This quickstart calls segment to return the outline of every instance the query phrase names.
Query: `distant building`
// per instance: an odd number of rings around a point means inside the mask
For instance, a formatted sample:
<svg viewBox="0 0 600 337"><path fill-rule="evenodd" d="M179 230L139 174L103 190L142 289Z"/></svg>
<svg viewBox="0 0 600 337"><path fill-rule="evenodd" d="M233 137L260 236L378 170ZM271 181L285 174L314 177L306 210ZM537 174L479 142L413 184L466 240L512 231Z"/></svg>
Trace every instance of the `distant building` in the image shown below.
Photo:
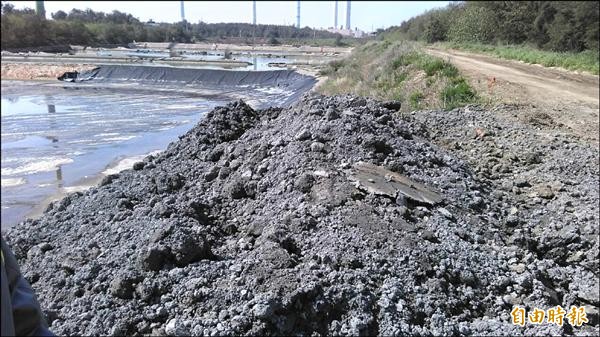
<svg viewBox="0 0 600 337"><path fill-rule="evenodd" d="M365 32L362 31L357 28L354 30L339 28L340 29L332 28L331 27L326 31L333 33L338 33L344 36L357 38L361 38L365 36Z"/></svg>
<svg viewBox="0 0 600 337"><path fill-rule="evenodd" d="M150 20L145 23L146 26L153 26L151 27L159 26L159 23L154 22L151 18Z"/></svg>

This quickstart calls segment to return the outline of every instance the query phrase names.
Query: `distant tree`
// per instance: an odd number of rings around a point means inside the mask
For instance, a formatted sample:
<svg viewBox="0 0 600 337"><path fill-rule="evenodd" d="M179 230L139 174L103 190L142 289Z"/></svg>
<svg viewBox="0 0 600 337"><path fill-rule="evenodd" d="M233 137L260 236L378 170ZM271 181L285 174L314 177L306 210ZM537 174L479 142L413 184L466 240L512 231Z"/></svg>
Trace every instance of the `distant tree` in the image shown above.
<svg viewBox="0 0 600 337"><path fill-rule="evenodd" d="M135 23L140 22L130 14L120 12L116 10L115 10L110 14L106 14L104 20L106 22L108 22L118 24L124 24Z"/></svg>
<svg viewBox="0 0 600 337"><path fill-rule="evenodd" d="M269 37L268 43L271 45L277 45L281 44L279 40L276 38L275 37L271 37L270 39Z"/></svg>
<svg viewBox="0 0 600 337"><path fill-rule="evenodd" d="M545 46L549 49L557 51L579 51L583 50L585 45L583 39L585 33L577 29L576 21L573 12L570 10L565 9L557 12L552 22L548 26L548 30L547 30L549 39Z"/></svg>
<svg viewBox="0 0 600 337"><path fill-rule="evenodd" d="M68 14L65 12L61 10L60 10L56 12L51 14L52 19L57 20L64 20L67 18Z"/></svg>
<svg viewBox="0 0 600 337"><path fill-rule="evenodd" d="M336 32L335 40L334 44L336 45L334 46L342 46L343 42L342 44L342 38L343 38L341 34L337 33Z"/></svg>
<svg viewBox="0 0 600 337"><path fill-rule="evenodd" d="M549 39L547 31L548 26L554 19L554 15L556 14L556 10L552 4L548 2L544 2L540 7L533 23L532 29L529 35L529 40L535 43L538 48L542 48L548 41Z"/></svg>
<svg viewBox="0 0 600 337"><path fill-rule="evenodd" d="M453 41L464 42L469 42L488 43L494 41L494 32L497 26L495 15L487 8L479 6L467 6L459 12L455 21L453 21L449 28L448 35L449 39Z"/></svg>
<svg viewBox="0 0 600 337"><path fill-rule="evenodd" d="M446 29L440 20L437 16L433 15L427 23L426 22L424 33L424 37L427 42L430 43L441 41L444 41L446 38Z"/></svg>
<svg viewBox="0 0 600 337"><path fill-rule="evenodd" d="M600 15L600 3L597 1L581 1L578 5L573 8L577 25L577 29L583 33L580 38L583 42L584 48L594 50L598 50L600 38L600 27L599 23Z"/></svg>
<svg viewBox="0 0 600 337"><path fill-rule="evenodd" d="M498 42L512 44L531 43L539 48L560 51L580 51L586 49L598 51L600 35L599 22L599 1L454 1L443 9L430 11L403 22L397 27L392 27L379 34L380 37L389 36L432 42L443 40L470 42L493 43Z"/></svg>
<svg viewBox="0 0 600 337"><path fill-rule="evenodd" d="M9 3L3 3L1 6L1 13L4 14L9 14L13 13L14 9L14 5L13 5Z"/></svg>
<svg viewBox="0 0 600 337"><path fill-rule="evenodd" d="M326 31L314 30L308 27L300 29L293 26L261 25L253 25L246 23L223 23L209 24L201 22L194 24L187 22L182 22L173 24L165 23L144 24L130 14L116 11L107 14L89 9L73 9L67 13L63 11L58 11L52 14L52 20L40 22L39 18L35 18L35 10L28 8L20 10L15 9L13 5L2 3L2 18L1 22L2 48L30 47L54 44L78 44L87 45L110 44L125 44L134 41L164 42L168 41L183 42L200 41L213 38L258 38L273 42L282 38L334 38L335 34Z"/></svg>

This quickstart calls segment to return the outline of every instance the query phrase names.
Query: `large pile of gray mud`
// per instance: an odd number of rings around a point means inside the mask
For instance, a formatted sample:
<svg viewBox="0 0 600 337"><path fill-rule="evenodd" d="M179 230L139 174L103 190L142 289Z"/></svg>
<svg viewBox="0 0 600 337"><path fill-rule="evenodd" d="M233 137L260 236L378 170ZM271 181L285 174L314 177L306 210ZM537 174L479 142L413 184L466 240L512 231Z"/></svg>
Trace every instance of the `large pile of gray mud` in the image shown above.
<svg viewBox="0 0 600 337"><path fill-rule="evenodd" d="M401 116L397 102L380 102L352 96L323 97L311 93L291 107L255 111L241 101L216 109L162 153L135 164L134 168L106 178L96 187L51 204L40 220L28 220L7 232L7 240L17 255L27 279L33 284L53 330L58 335L386 335L598 335L598 149L550 129L542 140L538 129L497 119L495 112L472 107L450 111L424 111ZM516 304L526 309L585 306L589 322L580 327L550 324L515 326L509 313Z"/></svg>

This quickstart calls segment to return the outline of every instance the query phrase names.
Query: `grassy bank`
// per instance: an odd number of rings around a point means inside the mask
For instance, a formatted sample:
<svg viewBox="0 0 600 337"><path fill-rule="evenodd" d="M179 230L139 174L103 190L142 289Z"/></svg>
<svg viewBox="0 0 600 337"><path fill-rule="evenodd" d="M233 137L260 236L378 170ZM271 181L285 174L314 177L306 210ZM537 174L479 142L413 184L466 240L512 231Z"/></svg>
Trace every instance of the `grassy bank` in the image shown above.
<svg viewBox="0 0 600 337"><path fill-rule="evenodd" d="M566 52L559 52L545 51L526 46L520 46L514 45L510 46L490 45L471 43L461 43L450 42L446 43L435 44L442 47L487 54L506 59L517 60L532 64L539 64L548 67L559 67L570 70L591 72L593 74L599 74L599 53L589 50L580 53Z"/></svg>
<svg viewBox="0 0 600 337"><path fill-rule="evenodd" d="M406 111L420 109L450 109L472 103L478 100L475 92L454 66L441 59L425 54L417 44L405 41L373 41L355 49L349 57L343 60L330 63L321 73L329 77L318 89L322 93L331 95L336 94L350 93L385 100L398 100L402 102L402 110Z"/></svg>

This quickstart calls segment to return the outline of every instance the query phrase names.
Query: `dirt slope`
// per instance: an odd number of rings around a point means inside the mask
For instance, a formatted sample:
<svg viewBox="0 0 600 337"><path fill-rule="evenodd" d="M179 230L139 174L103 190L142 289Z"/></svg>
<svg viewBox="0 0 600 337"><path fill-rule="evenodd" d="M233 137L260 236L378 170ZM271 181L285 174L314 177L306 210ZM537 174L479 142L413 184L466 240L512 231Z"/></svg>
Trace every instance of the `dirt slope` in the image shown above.
<svg viewBox="0 0 600 337"><path fill-rule="evenodd" d="M582 74L554 68L550 68L513 61L497 59L493 57L450 50L426 49L429 54L447 59L457 66L461 72L467 76L483 96L497 102L512 103L526 106L529 114L544 114L549 123L555 123L584 138L594 142L598 142L599 106L599 77L591 74Z"/></svg>

